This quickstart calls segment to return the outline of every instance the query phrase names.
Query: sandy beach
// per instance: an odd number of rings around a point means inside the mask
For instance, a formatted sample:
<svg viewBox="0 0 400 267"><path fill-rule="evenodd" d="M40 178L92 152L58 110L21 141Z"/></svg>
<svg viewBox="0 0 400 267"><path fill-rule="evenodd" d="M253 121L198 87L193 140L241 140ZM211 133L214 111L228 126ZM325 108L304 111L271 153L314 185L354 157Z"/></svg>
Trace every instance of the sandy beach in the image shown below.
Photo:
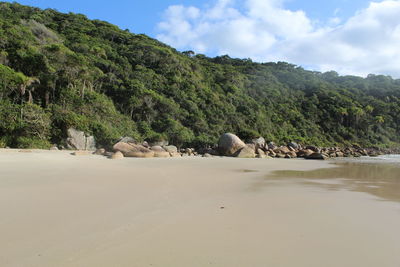
<svg viewBox="0 0 400 267"><path fill-rule="evenodd" d="M63 151L42 151L24 152L0 150L0 266L163 266L241 266L294 266L315 267L325 266L400 267L400 213L399 180L395 176L380 180L371 178L362 180L368 167L336 166L327 161L272 159L202 158L136 159L110 160L101 156L73 156ZM361 173L354 174L354 168L359 168Z"/></svg>

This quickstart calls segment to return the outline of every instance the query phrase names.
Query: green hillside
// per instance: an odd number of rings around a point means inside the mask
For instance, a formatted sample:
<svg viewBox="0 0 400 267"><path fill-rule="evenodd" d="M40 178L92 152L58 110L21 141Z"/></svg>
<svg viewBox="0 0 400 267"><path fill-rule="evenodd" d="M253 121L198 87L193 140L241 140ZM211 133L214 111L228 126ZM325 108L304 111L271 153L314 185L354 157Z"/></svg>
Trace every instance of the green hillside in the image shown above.
<svg viewBox="0 0 400 267"><path fill-rule="evenodd" d="M14 4L0 2L0 146L25 147L47 147L54 143L62 145L68 128L73 127L94 135L100 145L108 146L122 136L132 136L139 140L168 140L175 145L198 146L214 144L222 132L234 132L244 139L259 136L278 143L292 141L317 145L333 145L355 143L365 146L397 146L400 142L400 81L381 75L370 75L366 78L351 76L340 76L334 72L321 73L308 71L286 62L258 64L246 59L233 59L228 56L210 58L190 51L182 53L158 41L143 35L134 34L103 21L91 20L80 14L65 14L49 9L45 10Z"/></svg>

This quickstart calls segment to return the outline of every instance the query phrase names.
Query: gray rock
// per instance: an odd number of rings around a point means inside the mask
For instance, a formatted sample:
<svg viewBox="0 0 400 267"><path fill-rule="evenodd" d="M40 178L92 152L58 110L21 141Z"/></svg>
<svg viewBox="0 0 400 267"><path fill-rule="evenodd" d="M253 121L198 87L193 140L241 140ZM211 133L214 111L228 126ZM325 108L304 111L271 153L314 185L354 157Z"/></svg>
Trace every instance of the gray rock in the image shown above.
<svg viewBox="0 0 400 267"><path fill-rule="evenodd" d="M78 150L87 150L92 151L96 150L96 145L95 138L92 136L86 136L84 132L83 131L79 131L73 128L69 128L67 131L68 138L67 139L67 146L69 149Z"/></svg>
<svg viewBox="0 0 400 267"><path fill-rule="evenodd" d="M221 155L228 156L233 156L239 151L246 146L244 142L237 136L231 133L224 133L220 138L218 144L218 148Z"/></svg>
<svg viewBox="0 0 400 267"><path fill-rule="evenodd" d="M297 143L293 142L290 142L288 145L288 147L290 147L296 150L300 149L300 147Z"/></svg>

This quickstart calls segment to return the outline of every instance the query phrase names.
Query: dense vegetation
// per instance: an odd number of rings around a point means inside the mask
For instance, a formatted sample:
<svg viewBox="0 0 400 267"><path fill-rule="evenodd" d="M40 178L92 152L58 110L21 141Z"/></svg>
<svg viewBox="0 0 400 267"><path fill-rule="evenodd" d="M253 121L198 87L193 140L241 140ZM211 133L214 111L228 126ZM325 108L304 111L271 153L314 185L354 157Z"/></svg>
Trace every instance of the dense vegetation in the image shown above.
<svg viewBox="0 0 400 267"><path fill-rule="evenodd" d="M200 146L214 143L222 132L234 132L245 139L261 135L271 141L280 142L295 141L318 145L327 145L357 143L366 146L393 146L400 143L400 81L381 75L370 75L366 78L351 76L340 76L335 72L312 72L284 62L259 64L247 59L233 59L227 56L211 58L189 51L181 53L170 47L144 35L136 35L103 21L91 20L80 14L63 14L51 9L44 10L20 5L0 2L0 146L29 147L48 147L51 143L62 144L68 127L74 127L94 135L100 144L107 146L122 136L132 136L137 139L158 140L167 139L173 144Z"/></svg>

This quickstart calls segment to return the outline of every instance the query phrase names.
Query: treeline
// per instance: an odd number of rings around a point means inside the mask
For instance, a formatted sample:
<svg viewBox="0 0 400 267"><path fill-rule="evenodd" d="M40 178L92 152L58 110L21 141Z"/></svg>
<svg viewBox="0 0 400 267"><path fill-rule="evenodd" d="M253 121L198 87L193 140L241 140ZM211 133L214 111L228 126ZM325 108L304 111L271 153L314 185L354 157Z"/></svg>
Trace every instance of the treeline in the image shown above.
<svg viewBox="0 0 400 267"><path fill-rule="evenodd" d="M351 76L340 76L335 72L324 73L307 71L294 65L283 62L259 64L247 59L233 59L228 56L211 58L189 51L181 53L166 45L144 35L137 35L102 21L89 19L79 14L64 14L51 9L44 10L20 5L0 2L0 146L25 147L48 147L52 144L62 145L66 136L66 129L72 127L94 135L100 145L109 146L122 136L131 136L137 139L150 141L167 140L174 144L199 147L214 144L223 132L234 132L244 139L260 136L277 143L295 141L306 144L323 145L359 144L365 146L397 146L400 142L400 81L381 75L370 75L366 78Z"/></svg>

